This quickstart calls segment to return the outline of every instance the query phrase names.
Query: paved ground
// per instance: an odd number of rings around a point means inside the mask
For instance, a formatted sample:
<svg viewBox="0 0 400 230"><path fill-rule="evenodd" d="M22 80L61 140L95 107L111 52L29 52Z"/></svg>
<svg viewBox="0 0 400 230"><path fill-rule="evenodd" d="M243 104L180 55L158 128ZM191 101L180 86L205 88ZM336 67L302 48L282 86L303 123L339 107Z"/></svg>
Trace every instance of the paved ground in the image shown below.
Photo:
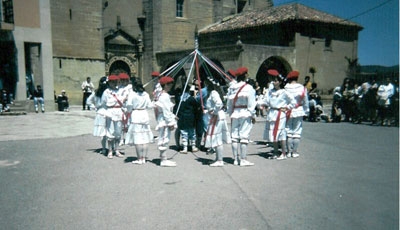
<svg viewBox="0 0 400 230"><path fill-rule="evenodd" d="M124 147L126 157L110 160L98 153L99 140L91 136L93 112L74 110L67 114L50 113L11 117L0 117L0 229L299 229L399 229L399 128L393 128L347 124L305 123L304 134L300 147L302 154L300 158L281 161L265 159L265 152L272 150L259 142L263 127L261 119L255 126L252 133L253 143L249 146L250 160L256 163L255 167L242 168L231 165L231 147L225 146L225 168L211 168L206 165L214 158L201 153L182 155L171 149L168 153L179 165L175 168L158 168L156 145L150 147L150 158L154 160L143 166L135 166L130 163L134 158L133 147Z"/></svg>

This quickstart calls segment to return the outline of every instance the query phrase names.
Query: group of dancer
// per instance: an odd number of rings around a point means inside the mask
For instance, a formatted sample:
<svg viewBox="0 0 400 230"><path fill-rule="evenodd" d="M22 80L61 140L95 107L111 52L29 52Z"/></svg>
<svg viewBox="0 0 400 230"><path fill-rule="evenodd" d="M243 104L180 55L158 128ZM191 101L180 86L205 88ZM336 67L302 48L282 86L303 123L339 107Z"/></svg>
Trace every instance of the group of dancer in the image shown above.
<svg viewBox="0 0 400 230"><path fill-rule="evenodd" d="M301 138L303 117L308 111L307 91L303 85L296 83L299 73L295 71L290 72L285 80L276 70L268 70L271 83L267 94L262 98L256 101L256 94L254 88L248 82L248 70L245 66L233 71L228 72L235 77L231 82L226 95L226 111L231 120L231 126L229 130L225 113L223 100L224 96L212 80L206 78L205 83L207 90L203 111L209 119L204 139L205 148L213 148L216 153L216 161L210 164L211 167L219 167L224 165L223 156L223 144L231 144L234 165L243 166L251 166L255 164L247 160L247 148L252 127L255 122L255 108L267 110L267 116L263 139L274 144L274 153L271 157L281 160L291 157L299 157L297 149ZM98 89L89 97L88 102L96 106L96 114L94 132L94 136L102 137L102 152L112 159L114 155L118 157L124 157L117 148L122 144L135 145L137 157L132 163L140 165L146 163L148 151L148 144L153 143L154 139L151 129L149 116L147 110L154 109L157 123L155 129L158 133L157 143L160 156L160 166L167 167L175 167L177 163L168 159L166 152L169 148L171 132L177 128L177 117L173 112L174 105L169 94L173 87L174 79L168 76L159 76L158 72L153 72L153 77L157 77L158 81L154 89L152 102L141 83L131 84L127 74L111 75L107 78L103 77L100 81ZM278 149L278 141L282 149L280 153ZM283 86L284 81L289 83ZM108 142L108 153L106 148Z"/></svg>

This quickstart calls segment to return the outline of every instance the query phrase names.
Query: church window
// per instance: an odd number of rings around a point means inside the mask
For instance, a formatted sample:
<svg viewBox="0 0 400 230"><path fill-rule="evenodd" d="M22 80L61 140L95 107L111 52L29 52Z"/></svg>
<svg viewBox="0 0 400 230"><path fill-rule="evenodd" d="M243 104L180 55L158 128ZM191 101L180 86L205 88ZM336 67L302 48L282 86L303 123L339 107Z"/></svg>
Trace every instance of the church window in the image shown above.
<svg viewBox="0 0 400 230"><path fill-rule="evenodd" d="M184 15L183 11L184 7L184 0L177 0L176 3L176 17L183 17Z"/></svg>

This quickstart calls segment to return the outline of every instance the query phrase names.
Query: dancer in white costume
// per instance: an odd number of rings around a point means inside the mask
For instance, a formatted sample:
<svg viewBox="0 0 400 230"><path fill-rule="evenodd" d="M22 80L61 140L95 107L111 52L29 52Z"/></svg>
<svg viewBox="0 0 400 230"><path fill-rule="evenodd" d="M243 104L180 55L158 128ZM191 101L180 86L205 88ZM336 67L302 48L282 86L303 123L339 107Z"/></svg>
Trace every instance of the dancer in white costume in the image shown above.
<svg viewBox="0 0 400 230"><path fill-rule="evenodd" d="M303 117L309 113L309 106L308 99L307 90L302 84L296 83L299 75L299 71L291 71L286 78L289 83L285 86L285 90L296 99L296 104L294 108L286 113L287 117L287 123L286 127L287 133L287 142L288 152L287 157L291 157L295 158L300 156L297 150L299 145L302 132L302 127Z"/></svg>
<svg viewBox="0 0 400 230"><path fill-rule="evenodd" d="M129 129L127 133L125 143L135 145L138 160L132 161L133 164L138 164L140 165L146 163L145 157L148 151L148 143L153 143L153 135L151 131L150 126L149 116L147 110L153 108L149 95L145 92L142 84L138 83L135 87L135 91L130 91L128 99L126 103L127 107L127 112L132 113L131 116L135 119L131 119L130 122Z"/></svg>
<svg viewBox="0 0 400 230"><path fill-rule="evenodd" d="M118 86L119 77L115 75L111 75L108 79L109 89L105 90L102 96L102 103L104 103L106 107L106 134L110 148L107 157L112 160L113 156L113 151L117 157L124 157L117 149L118 145L118 140L120 140L122 131L122 118L124 110L123 105L123 100L118 93L117 84Z"/></svg>
<svg viewBox="0 0 400 230"><path fill-rule="evenodd" d="M107 77L102 77L99 82L99 85L98 89L91 94L87 100L87 105L91 107L95 107L96 112L96 116L94 120L94 125L93 136L102 137L101 143L102 147L102 154L106 155L106 144L107 140L106 133L106 109L105 105L102 101L102 96L104 92L107 88Z"/></svg>
<svg viewBox="0 0 400 230"><path fill-rule="evenodd" d="M247 166L251 166L255 164L250 162L246 160L247 151L247 146L249 142L250 132L255 121L255 109L256 105L255 96L255 91L252 86L246 83L245 80L247 76L248 69L245 67L240 67L236 72L237 79L237 83L229 87L228 92L227 111L231 118L231 127L232 149L234 161L234 165ZM240 158L238 148L240 142Z"/></svg>
<svg viewBox="0 0 400 230"><path fill-rule="evenodd" d="M223 143L231 143L231 139L229 131L225 117L225 113L223 110L223 103L219 94L215 89L215 85L208 81L207 82L207 89L206 108L205 113L207 113L210 117L205 138L206 138L205 145L206 148L212 148L216 149L216 161L209 166L214 167L219 167L224 165L223 160Z"/></svg>
<svg viewBox="0 0 400 230"><path fill-rule="evenodd" d="M173 78L166 76L160 79L159 82L163 90L158 99L154 104L157 108L157 123L158 123L156 128L159 132L158 143L158 148L160 152L160 157L161 159L160 166L165 167L176 167L176 162L167 159L166 151L168 148L170 137L170 132L177 128L176 117L172 112L174 104L171 102L170 95L167 93L172 89Z"/></svg>
<svg viewBox="0 0 400 230"><path fill-rule="evenodd" d="M272 76L272 80L274 88L268 91L267 95L264 97L262 101L258 101L257 104L262 107L264 106L267 107L267 111L266 124L264 132L264 139L268 142L272 142L274 147L274 154L277 155L278 153L278 142L281 141L282 150L282 154L276 159L281 160L286 159L286 118L286 111L294 108L296 104L295 99L285 90L280 88L283 81L283 79L279 77L279 73L275 70L269 70L268 73Z"/></svg>

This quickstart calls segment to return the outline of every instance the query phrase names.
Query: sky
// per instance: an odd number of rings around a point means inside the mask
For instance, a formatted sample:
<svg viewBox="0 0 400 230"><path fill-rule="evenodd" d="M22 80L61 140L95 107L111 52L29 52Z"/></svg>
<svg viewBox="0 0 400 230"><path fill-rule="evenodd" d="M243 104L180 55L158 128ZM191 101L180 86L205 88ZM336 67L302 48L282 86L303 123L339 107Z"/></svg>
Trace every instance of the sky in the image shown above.
<svg viewBox="0 0 400 230"><path fill-rule="evenodd" d="M299 0L295 1L287 0L274 0L274 5L277 6L284 4L292 3L296 2L325 12L339 17L345 19L347 19L362 13L365 12L365 14L358 16L349 20L359 24L364 28L359 34L358 55L360 65L376 65L391 66L399 64L399 0ZM374 9L372 8L386 2L388 2L381 7Z"/></svg>

